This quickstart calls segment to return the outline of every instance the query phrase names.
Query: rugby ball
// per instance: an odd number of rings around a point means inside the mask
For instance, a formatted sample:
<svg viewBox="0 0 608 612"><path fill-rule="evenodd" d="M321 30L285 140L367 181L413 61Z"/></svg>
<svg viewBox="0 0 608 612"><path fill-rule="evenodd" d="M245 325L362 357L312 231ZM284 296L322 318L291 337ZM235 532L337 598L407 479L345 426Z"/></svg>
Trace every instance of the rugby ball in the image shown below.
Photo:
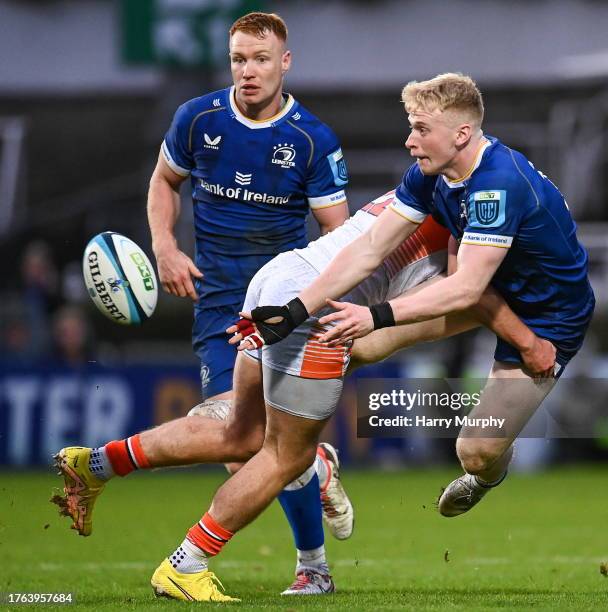
<svg viewBox="0 0 608 612"><path fill-rule="evenodd" d="M130 239L118 233L108 231L97 235L89 241L85 249L83 260L83 274L88 293L99 310L114 322L125 325L139 325L149 318L155 310L158 294L158 284L152 264L142 249Z"/></svg>

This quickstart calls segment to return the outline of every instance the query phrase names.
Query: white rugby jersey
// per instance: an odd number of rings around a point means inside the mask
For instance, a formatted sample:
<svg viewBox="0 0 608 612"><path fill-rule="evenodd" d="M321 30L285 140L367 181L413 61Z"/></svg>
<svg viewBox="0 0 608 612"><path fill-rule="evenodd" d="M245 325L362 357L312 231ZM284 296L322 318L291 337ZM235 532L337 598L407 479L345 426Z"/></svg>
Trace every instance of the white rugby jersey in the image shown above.
<svg viewBox="0 0 608 612"><path fill-rule="evenodd" d="M449 236L449 231L437 223L429 216L420 226L417 231L401 243L372 275L357 287L357 292L361 292L365 303L372 304L394 298L406 289L416 285L419 269L424 277L424 263L430 258L447 257L447 247ZM367 204L341 226L312 242L302 249L294 251L320 273L324 270L331 261L342 249L364 233L373 225L380 214L384 212L393 201L395 193L394 189Z"/></svg>

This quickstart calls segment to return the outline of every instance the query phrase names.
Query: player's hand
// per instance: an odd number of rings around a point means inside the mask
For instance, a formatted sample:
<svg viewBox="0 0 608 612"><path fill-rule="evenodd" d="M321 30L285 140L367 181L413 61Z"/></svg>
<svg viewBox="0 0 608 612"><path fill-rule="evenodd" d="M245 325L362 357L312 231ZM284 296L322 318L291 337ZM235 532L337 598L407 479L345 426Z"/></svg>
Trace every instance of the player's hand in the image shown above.
<svg viewBox="0 0 608 612"><path fill-rule="evenodd" d="M198 296L193 283L193 277L199 279L203 278L203 275L195 265L191 258L177 248L160 252L156 256L158 272L160 281L163 288L166 292L179 297L189 297L194 301L198 301Z"/></svg>
<svg viewBox="0 0 608 612"><path fill-rule="evenodd" d="M259 348L264 345L274 344L287 337L291 332L308 318L308 313L306 308L299 298L295 298L283 306L263 306L255 308L251 313L240 313L241 319L234 325L227 329L227 333L235 334L228 342L232 344L240 343L237 349L242 350L246 348Z"/></svg>
<svg viewBox="0 0 608 612"><path fill-rule="evenodd" d="M340 302L328 299L326 299L327 304L337 310L319 319L319 324L335 323L335 326L320 337L319 341L327 344L331 347L343 344L347 342L366 335L374 330L374 323L370 308L346 302Z"/></svg>
<svg viewBox="0 0 608 612"><path fill-rule="evenodd" d="M556 356L556 348L552 343L536 336L533 344L527 349L520 352L526 369L533 378L552 378L554 375L554 371Z"/></svg>
<svg viewBox="0 0 608 612"><path fill-rule="evenodd" d="M263 340L259 334L256 326L252 319L251 313L245 312L239 312L240 319L233 325L226 329L226 333L231 336L228 341L230 345L237 345L237 350L242 351L246 349L255 349L263 345Z"/></svg>

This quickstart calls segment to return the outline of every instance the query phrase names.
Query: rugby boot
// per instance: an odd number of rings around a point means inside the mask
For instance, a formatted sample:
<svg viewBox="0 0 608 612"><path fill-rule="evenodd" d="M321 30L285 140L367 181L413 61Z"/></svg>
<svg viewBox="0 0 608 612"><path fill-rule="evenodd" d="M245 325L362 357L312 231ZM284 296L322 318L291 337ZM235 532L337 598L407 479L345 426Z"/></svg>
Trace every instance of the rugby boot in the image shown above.
<svg viewBox="0 0 608 612"><path fill-rule="evenodd" d="M332 535L339 540L345 540L352 535L354 527L354 510L342 483L340 479L338 452L330 443L319 443L317 453L325 460L329 470L329 476L325 486L321 488L321 501L324 521Z"/></svg>
<svg viewBox="0 0 608 612"><path fill-rule="evenodd" d="M220 581L214 573L208 570L190 574L180 573L176 571L168 559L165 559L154 573L151 579L151 585L156 596L186 601L231 602L237 602L241 600L231 597L223 593L224 588Z"/></svg>
<svg viewBox="0 0 608 612"><path fill-rule="evenodd" d="M335 592L335 585L331 575L311 568L307 568L297 572L295 581L285 590L280 595L317 595L330 594Z"/></svg>
<svg viewBox="0 0 608 612"><path fill-rule="evenodd" d="M468 511L474 506L493 488L502 482L506 476L506 473L497 481L488 486L481 485L475 476L470 474L466 473L449 484L442 493L438 500L437 505L440 514L447 517L455 517Z"/></svg>
<svg viewBox="0 0 608 612"><path fill-rule="evenodd" d="M65 447L54 456L55 464L64 480L63 496L58 494L53 496L50 501L58 506L62 516L69 516L73 522L71 528L77 531L79 535L88 536L92 534L92 516L95 503L105 486L105 482L96 477L89 469L89 461L92 449L84 447Z"/></svg>

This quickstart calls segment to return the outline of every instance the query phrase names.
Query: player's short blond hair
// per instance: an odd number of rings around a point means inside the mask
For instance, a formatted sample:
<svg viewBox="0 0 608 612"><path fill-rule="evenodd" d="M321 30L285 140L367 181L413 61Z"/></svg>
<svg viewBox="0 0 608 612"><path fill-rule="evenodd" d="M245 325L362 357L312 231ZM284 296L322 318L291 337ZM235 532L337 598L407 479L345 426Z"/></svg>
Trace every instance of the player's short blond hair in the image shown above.
<svg viewBox="0 0 608 612"><path fill-rule="evenodd" d="M473 79L460 73L443 73L429 80L420 82L414 81L408 83L402 90L402 101L408 114L422 110L427 112L453 110L466 114L470 120L480 127L482 123L484 114L484 107L481 93Z"/></svg>
<svg viewBox="0 0 608 612"><path fill-rule="evenodd" d="M287 41L288 32L287 27L283 19L278 15L274 13L252 12L241 17L234 22L230 29L230 36L232 36L238 31L255 36L258 38L264 38L268 32L272 32L283 42Z"/></svg>

